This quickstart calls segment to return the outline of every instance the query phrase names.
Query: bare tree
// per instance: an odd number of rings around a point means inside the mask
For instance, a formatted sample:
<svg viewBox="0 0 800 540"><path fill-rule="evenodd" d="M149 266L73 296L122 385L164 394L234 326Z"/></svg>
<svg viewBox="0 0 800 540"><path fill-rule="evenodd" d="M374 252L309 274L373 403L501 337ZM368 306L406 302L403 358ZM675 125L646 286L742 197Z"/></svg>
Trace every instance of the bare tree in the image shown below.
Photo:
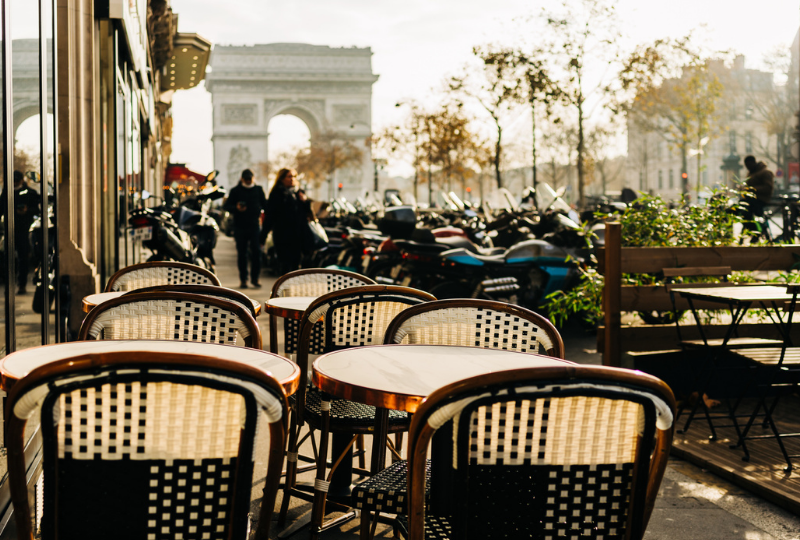
<svg viewBox="0 0 800 540"><path fill-rule="evenodd" d="M488 114L493 121L496 134L493 158L496 184L498 188L503 187L501 172L501 159L503 147L503 130L508 115L518 101L519 85L518 67L513 63L513 55L507 50L493 48L489 46L473 47L473 54L479 58L482 63L482 69L475 71L468 71L463 75L450 79L450 90L456 94L462 93L478 102Z"/></svg>
<svg viewBox="0 0 800 540"><path fill-rule="evenodd" d="M557 79L558 85L563 92L566 99L574 109L577 116L577 161L579 206L583 207L585 200L585 123L594 109L587 107L587 101L591 98L602 99L600 92L605 86L606 73L593 83L587 80L586 67L593 62L597 65L611 65L616 58L616 44L620 35L614 5L608 0L562 0L559 11L543 11L542 17L550 32L552 40L548 48L561 69L563 76Z"/></svg>
<svg viewBox="0 0 800 540"><path fill-rule="evenodd" d="M329 195L332 191L334 175L337 170L344 169L361 163L363 159L363 150L344 134L328 131L316 135L311 139L309 148L300 150L296 157L296 162L298 175L317 190L326 179L329 183Z"/></svg>
<svg viewBox="0 0 800 540"><path fill-rule="evenodd" d="M560 117L552 118L554 104L563 104L567 96L550 76L549 69L546 65L546 52L541 48L528 52L518 50L513 52L511 62L517 67L520 78L517 95L518 100L529 105L531 110L531 129L532 141L531 145L532 163L532 183L534 198L536 197L537 181L537 146L536 142L537 114L541 114L556 124L560 123Z"/></svg>
<svg viewBox="0 0 800 540"><path fill-rule="evenodd" d="M797 159L792 154L792 137L795 130L796 112L798 98L797 87L790 71L791 61L789 47L779 46L769 51L764 57L764 63L777 77L779 81L770 81L771 84L758 84L752 80L746 81L744 91L748 105L753 107L753 113L762 120L768 136L766 145L759 140L755 143L757 151L784 173L784 188L789 189L788 163Z"/></svg>
<svg viewBox="0 0 800 540"><path fill-rule="evenodd" d="M682 192L686 194L689 190L688 174L688 158L693 145L698 152L697 182L698 190L702 166L700 147L725 130L717 111L724 87L714 67L722 65L722 61L711 57L692 44L692 33L682 38L657 40L651 44L639 46L626 59L612 92L616 93L614 101L615 110L626 114L645 130L657 133L681 153Z"/></svg>

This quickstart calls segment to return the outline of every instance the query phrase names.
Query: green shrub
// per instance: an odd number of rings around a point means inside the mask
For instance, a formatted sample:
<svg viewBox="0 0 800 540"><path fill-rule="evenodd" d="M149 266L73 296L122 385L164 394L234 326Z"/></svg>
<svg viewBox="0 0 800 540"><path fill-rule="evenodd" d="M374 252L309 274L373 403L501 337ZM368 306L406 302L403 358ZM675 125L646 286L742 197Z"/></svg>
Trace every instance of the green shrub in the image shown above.
<svg viewBox="0 0 800 540"><path fill-rule="evenodd" d="M598 221L618 221L621 225L621 238L623 247L652 247L689 246L706 247L734 245L738 240L734 233L734 226L742 221L735 203L739 193L726 189L713 190L710 198L698 205L690 205L684 196L678 203L670 203L658 196L643 194L620 214L595 214ZM603 317L602 303L603 277L595 268L587 267L582 269L579 283L570 290L557 292L548 296L549 302L546 306L550 319L557 325L561 326L572 316L578 316L590 324L596 325ZM659 284L659 280L656 275L640 274L624 274L622 283L632 285Z"/></svg>

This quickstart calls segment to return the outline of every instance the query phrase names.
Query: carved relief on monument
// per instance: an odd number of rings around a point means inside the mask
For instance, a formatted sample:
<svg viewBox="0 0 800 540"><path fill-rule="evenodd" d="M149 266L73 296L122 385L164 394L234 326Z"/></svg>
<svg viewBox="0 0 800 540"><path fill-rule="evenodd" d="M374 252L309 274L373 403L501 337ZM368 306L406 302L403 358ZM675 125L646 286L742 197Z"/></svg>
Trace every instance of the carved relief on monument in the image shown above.
<svg viewBox="0 0 800 540"><path fill-rule="evenodd" d="M229 184L234 185L239 179L243 170L251 167L252 158L250 150L246 146L240 145L231 148L227 165L227 172Z"/></svg>
<svg viewBox="0 0 800 540"><path fill-rule="evenodd" d="M224 125L257 125L257 105L253 104L223 104L221 111L222 115L221 122Z"/></svg>
<svg viewBox="0 0 800 540"><path fill-rule="evenodd" d="M324 118L324 100L302 100L298 101L282 100L278 99L274 100L270 99L266 99L264 102L265 114L267 118L270 118L282 110L294 107L298 107L303 108L313 113L319 119Z"/></svg>
<svg viewBox="0 0 800 540"><path fill-rule="evenodd" d="M322 72L329 71L340 72L343 68L363 72L371 72L371 57L349 57L345 58L304 56L293 55L289 56L231 56L227 58L223 69L229 70L235 67L254 67L277 68L294 71L301 70L305 71L309 70Z"/></svg>
<svg viewBox="0 0 800 540"><path fill-rule="evenodd" d="M333 105L333 121L338 124L359 122L362 123L367 123L367 108L363 105Z"/></svg>

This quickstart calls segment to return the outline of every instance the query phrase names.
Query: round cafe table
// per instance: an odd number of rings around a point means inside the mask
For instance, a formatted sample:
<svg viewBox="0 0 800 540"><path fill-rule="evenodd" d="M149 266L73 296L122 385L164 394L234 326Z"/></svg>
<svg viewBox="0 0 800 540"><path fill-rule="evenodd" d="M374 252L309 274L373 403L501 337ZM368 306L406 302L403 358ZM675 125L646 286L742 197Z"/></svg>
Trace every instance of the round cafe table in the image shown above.
<svg viewBox="0 0 800 540"><path fill-rule="evenodd" d="M332 396L371 405L376 407L376 424L373 440L371 470L374 474L384 467L386 448L384 442L388 434L388 409L394 409L414 413L422 401L435 390L463 379L489 373L521 368L562 366L573 362L536 354L474 347L435 345L377 345L340 350L320 356L313 362L312 381L316 387Z"/></svg>
<svg viewBox="0 0 800 540"><path fill-rule="evenodd" d="M112 292L105 292L88 295L82 299L82 309L85 313L89 313L94 307L103 302L120 297L128 291L114 291Z"/></svg>
<svg viewBox="0 0 800 540"><path fill-rule="evenodd" d="M296 296L298 297L277 297L269 299L265 304L264 311L269 314L270 346L270 351L274 353L278 353L277 328L277 317L295 320L300 320L308 306L319 297Z"/></svg>
<svg viewBox="0 0 800 540"><path fill-rule="evenodd" d="M265 304L264 310L268 313L274 316L298 320L301 319L303 314L308 306L319 297L276 297L268 300Z"/></svg>
<svg viewBox="0 0 800 540"><path fill-rule="evenodd" d="M157 340L99 340L62 343L26 349L12 353L0 360L0 387L7 391L19 380L31 371L48 363L81 354L105 354L119 352L129 352L133 355L145 355L155 352L178 354L196 354L246 364L271 374L281 384L288 395L292 395L298 387L300 376L300 369L296 364L282 357L267 351L228 345L193 342Z"/></svg>

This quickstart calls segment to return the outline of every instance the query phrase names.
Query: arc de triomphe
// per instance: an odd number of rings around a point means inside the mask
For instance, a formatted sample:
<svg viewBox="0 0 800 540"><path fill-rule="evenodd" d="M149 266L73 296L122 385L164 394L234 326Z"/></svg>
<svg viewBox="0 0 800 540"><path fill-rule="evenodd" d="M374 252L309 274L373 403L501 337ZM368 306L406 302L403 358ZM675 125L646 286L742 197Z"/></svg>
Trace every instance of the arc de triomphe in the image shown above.
<svg viewBox="0 0 800 540"><path fill-rule="evenodd" d="M215 168L220 171L220 183L229 187L235 185L242 170L267 162L268 136L279 137L279 133L268 134L269 121L276 115L291 114L301 119L308 127L312 138L319 133L334 133L337 139L348 140L362 148L364 157L361 167L336 171L336 181L343 184L342 195L352 199L373 187L373 167L369 145L365 143L371 132L371 105L372 85L379 78L372 73L370 48L334 48L314 45L277 43L248 46L215 46L210 60L211 70L206 76L206 88L212 94L213 112L213 140ZM327 198L327 186L323 185L316 197Z"/></svg>

